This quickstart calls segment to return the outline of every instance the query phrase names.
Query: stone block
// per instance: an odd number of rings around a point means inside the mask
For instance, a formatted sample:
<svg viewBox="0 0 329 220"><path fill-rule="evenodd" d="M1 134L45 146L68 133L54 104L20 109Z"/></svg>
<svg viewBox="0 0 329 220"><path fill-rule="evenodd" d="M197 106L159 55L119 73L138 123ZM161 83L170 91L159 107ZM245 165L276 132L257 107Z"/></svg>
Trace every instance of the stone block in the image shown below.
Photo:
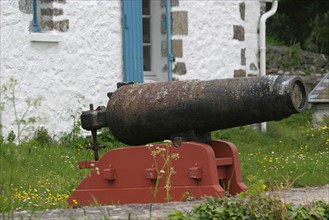
<svg viewBox="0 0 329 220"><path fill-rule="evenodd" d="M33 7L32 0L19 0L18 4L19 8L20 11L26 14L32 14L33 12Z"/></svg>
<svg viewBox="0 0 329 220"><path fill-rule="evenodd" d="M182 58L183 56L183 42L184 41L180 40L176 39L178 40L172 40L172 52L175 57L177 57Z"/></svg>
<svg viewBox="0 0 329 220"><path fill-rule="evenodd" d="M55 2L62 3L66 3L66 0L40 0L41 3L50 3Z"/></svg>
<svg viewBox="0 0 329 220"><path fill-rule="evenodd" d="M242 66L246 65L246 48L242 48L241 51L241 65L244 65Z"/></svg>
<svg viewBox="0 0 329 220"><path fill-rule="evenodd" d="M43 20L40 25L42 30L44 31L48 31L53 30L54 26L54 22L51 20Z"/></svg>
<svg viewBox="0 0 329 220"><path fill-rule="evenodd" d="M239 70L234 70L234 78L242 77L246 77L246 71L242 69L237 69Z"/></svg>
<svg viewBox="0 0 329 220"><path fill-rule="evenodd" d="M173 12L172 13L172 34L175 35L188 35L188 12L186 11L175 11Z"/></svg>
<svg viewBox="0 0 329 220"><path fill-rule="evenodd" d="M258 69L256 65L257 64L252 63L249 65L249 69L252 71L257 71Z"/></svg>
<svg viewBox="0 0 329 220"><path fill-rule="evenodd" d="M245 20L245 11L246 9L245 2L243 2L239 4L240 18L243 20Z"/></svg>
<svg viewBox="0 0 329 220"><path fill-rule="evenodd" d="M187 73L186 64L182 62L178 62L176 63L175 64L175 68L174 66L173 73L174 73L178 75L185 75Z"/></svg>
<svg viewBox="0 0 329 220"><path fill-rule="evenodd" d="M167 43L164 39L162 42L161 40L161 57L166 57L167 55Z"/></svg>
<svg viewBox="0 0 329 220"><path fill-rule="evenodd" d="M174 7L179 6L179 0L171 0L171 6ZM166 7L166 0L161 0L161 6L162 8Z"/></svg>
<svg viewBox="0 0 329 220"><path fill-rule="evenodd" d="M64 19L66 20L56 21L54 23L54 29L59 31L62 32L67 32L69 28L69 21L68 19Z"/></svg>
<svg viewBox="0 0 329 220"><path fill-rule="evenodd" d="M63 9L53 8L42 8L41 11L41 15L52 16L58 16L63 15Z"/></svg>
<svg viewBox="0 0 329 220"><path fill-rule="evenodd" d="M166 34L165 21L165 14L162 14L161 17L161 34Z"/></svg>
<svg viewBox="0 0 329 220"><path fill-rule="evenodd" d="M172 40L172 54L176 57L182 58L183 56L183 44L182 40L178 39L174 40ZM167 43L166 41L162 41L161 44L161 55L162 57L166 57L167 55Z"/></svg>
<svg viewBox="0 0 329 220"><path fill-rule="evenodd" d="M239 40L240 41L244 41L245 39L245 31L243 26L239 25L233 25L233 35L234 33L233 39Z"/></svg>
<svg viewBox="0 0 329 220"><path fill-rule="evenodd" d="M47 3L45 4L49 3L52 3L54 1L52 0L40 0L41 3Z"/></svg>

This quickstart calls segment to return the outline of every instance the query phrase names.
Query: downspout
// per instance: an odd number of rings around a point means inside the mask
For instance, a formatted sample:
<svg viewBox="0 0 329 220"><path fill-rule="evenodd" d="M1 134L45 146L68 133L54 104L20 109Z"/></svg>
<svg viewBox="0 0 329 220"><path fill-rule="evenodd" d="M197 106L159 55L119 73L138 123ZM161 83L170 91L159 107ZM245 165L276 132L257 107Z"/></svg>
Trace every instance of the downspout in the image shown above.
<svg viewBox="0 0 329 220"><path fill-rule="evenodd" d="M259 30L259 39L260 57L260 76L265 76L266 74L266 21L269 17L273 16L276 12L278 7L278 0L267 0L267 2L272 2L272 4L271 9L262 15L260 19ZM267 130L267 126L266 122L262 122L264 123L261 123L261 130L262 132L266 132Z"/></svg>
<svg viewBox="0 0 329 220"><path fill-rule="evenodd" d="M38 20L37 5L37 0L33 0L33 32L40 32L40 29L38 24Z"/></svg>
<svg viewBox="0 0 329 220"><path fill-rule="evenodd" d="M174 59L173 55L172 54L171 34L172 27L171 26L171 0L166 0L166 15L165 24L167 34L166 38L167 42L167 59L168 77L168 81L172 81L172 63Z"/></svg>
<svg viewBox="0 0 329 220"><path fill-rule="evenodd" d="M2 91L3 93L2 88L2 81L1 70L0 73L0 139L3 135L2 128L2 115L3 107L4 107L2 103Z"/></svg>

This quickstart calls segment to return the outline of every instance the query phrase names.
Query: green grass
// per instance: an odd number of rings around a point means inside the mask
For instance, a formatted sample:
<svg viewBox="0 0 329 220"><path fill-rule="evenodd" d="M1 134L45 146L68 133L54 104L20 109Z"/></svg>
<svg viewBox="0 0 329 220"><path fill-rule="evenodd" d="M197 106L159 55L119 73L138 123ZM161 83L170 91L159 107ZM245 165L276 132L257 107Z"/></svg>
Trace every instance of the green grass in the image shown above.
<svg viewBox="0 0 329 220"><path fill-rule="evenodd" d="M329 123L325 124L318 129L313 129L311 122L311 111L305 113L294 115L282 121L268 123L268 129L267 133L261 133L247 126L219 131L213 133L213 137L230 141L236 144L239 150L241 167L244 180L248 183L249 180L264 180L267 186L271 188L282 187L298 187L323 185L329 183L329 175L324 175L329 173Z"/></svg>
<svg viewBox="0 0 329 220"><path fill-rule="evenodd" d="M231 141L239 147L241 167L244 180L248 185L262 181L266 185L268 190L272 187L303 186L315 186L329 183L328 176L324 175L329 173L329 124L324 125L318 130L314 130L311 125L311 112L302 113L281 121L268 123L268 133L261 133L248 127L242 127L213 132L213 137ZM53 141L45 130L39 130L32 138L17 145L11 142L0 141L0 212L6 212L16 210L41 210L67 207L66 199L89 171L87 170L78 170L77 161L89 160L93 157L93 153L82 148L91 140L78 137L79 129L75 128L73 133L67 135L58 141ZM116 141L107 131L99 139L101 143L107 142L107 149L123 145ZM102 149L101 154L107 151Z"/></svg>

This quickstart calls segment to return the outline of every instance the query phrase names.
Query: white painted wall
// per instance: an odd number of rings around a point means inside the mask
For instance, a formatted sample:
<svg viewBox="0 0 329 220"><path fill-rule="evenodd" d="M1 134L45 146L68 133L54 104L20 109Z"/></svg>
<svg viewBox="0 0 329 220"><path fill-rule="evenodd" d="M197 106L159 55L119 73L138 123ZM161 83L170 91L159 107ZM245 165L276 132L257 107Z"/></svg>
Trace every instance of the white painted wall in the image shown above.
<svg viewBox="0 0 329 220"><path fill-rule="evenodd" d="M71 131L74 122L73 117L79 118L80 108L87 109L90 102L96 106L107 104L107 92L115 90L117 81L122 81L122 58L121 25L121 6L120 1L93 1L67 0L65 4L59 4L64 10L64 16L70 20L70 28L68 32L62 33L64 41L57 43L30 42L28 26L33 16L19 12L18 0L9 1L1 1L1 85L6 84L10 77L14 77L19 83L15 93L17 100L18 112L21 116L26 108L24 100L29 97L33 99L39 96L43 97L42 105L31 113L30 116L39 116L43 118L37 126L44 126L53 134L60 135L61 131ZM1 97L6 109L2 112L3 135L17 128L12 125L15 119L10 103L4 99L3 93Z"/></svg>
<svg viewBox="0 0 329 220"><path fill-rule="evenodd" d="M121 1L70 0L66 0L66 4L58 4L64 11L64 17L70 20L70 27L68 32L62 33L63 41L58 43L30 42L28 28L33 15L20 12L18 6L18 0L1 1L1 85L7 84L11 76L19 81L15 94L17 99L17 111L21 116L26 108L25 99L43 97L42 105L28 114L28 116L38 116L42 117L34 127L43 126L53 135L59 135L72 129L75 117L77 121L81 110L86 110L91 102L95 106L107 104L107 92L116 90L116 82L122 81L122 41L121 18ZM188 74L175 77L181 80L190 79L209 79L233 77L234 69L245 69L249 74L254 72L248 69L250 64L255 63L258 67L258 47L257 32L260 6L258 1L246 1L246 19L242 22L239 12L239 1L216 1L180 0L179 8L174 6L173 10L188 10L189 28L189 36L173 36L173 39L183 39L183 58L177 58L176 62L186 62ZM15 119L11 105L1 93L1 101L5 106L1 121L3 127L2 131L5 136L12 130L16 131L13 123ZM245 26L246 34L244 43L233 39L233 25L239 24ZM247 66L240 66L240 48L247 48Z"/></svg>
<svg viewBox="0 0 329 220"><path fill-rule="evenodd" d="M173 10L184 10L188 11L189 27L189 32L188 36L173 36L173 39L183 39L184 49L183 48L184 58L177 58L177 62L181 61L186 63L187 70L188 74L181 76L174 76L181 80L190 79L205 79L228 78L233 77L234 69L243 69L252 74L259 72L250 70L249 66L253 63L258 67L258 36L257 32L260 13L260 3L257 1L245 1L246 7L246 14L244 22L240 17L239 4L244 1L233 0L213 1L187 0L180 0L179 7L174 7ZM237 40L233 40L233 25L241 25L245 27L245 41L243 42ZM246 66L240 66L240 52L241 48L246 48L246 57L247 62Z"/></svg>

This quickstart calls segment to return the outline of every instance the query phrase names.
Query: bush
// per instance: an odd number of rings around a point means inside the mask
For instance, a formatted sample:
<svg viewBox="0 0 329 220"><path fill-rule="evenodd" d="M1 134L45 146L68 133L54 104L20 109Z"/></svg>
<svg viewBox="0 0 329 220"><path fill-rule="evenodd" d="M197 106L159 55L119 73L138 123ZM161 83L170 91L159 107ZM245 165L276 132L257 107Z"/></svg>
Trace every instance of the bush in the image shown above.
<svg viewBox="0 0 329 220"><path fill-rule="evenodd" d="M52 142L52 138L49 134L47 130L43 127L42 127L35 131L35 132L33 136L33 140L40 144L42 146L43 146Z"/></svg>
<svg viewBox="0 0 329 220"><path fill-rule="evenodd" d="M277 199L262 195L249 195L241 194L235 197L213 198L207 198L206 202L195 207L192 210L187 216L178 211L171 212L168 217L170 220L174 220L178 219L182 220L212 219L220 220L235 219L265 219L269 220L288 219L308 220L313 219L329 219L329 205L322 201L316 201L304 206L291 204L293 203L286 204Z"/></svg>

